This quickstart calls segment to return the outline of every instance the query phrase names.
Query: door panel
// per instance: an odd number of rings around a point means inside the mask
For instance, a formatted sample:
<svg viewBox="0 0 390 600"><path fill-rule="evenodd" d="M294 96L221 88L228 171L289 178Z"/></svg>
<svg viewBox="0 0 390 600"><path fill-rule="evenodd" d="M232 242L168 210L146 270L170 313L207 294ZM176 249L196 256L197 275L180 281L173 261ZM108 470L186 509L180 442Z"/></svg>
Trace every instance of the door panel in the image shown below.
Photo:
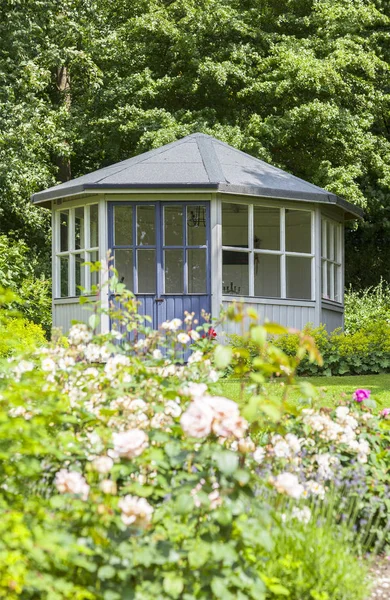
<svg viewBox="0 0 390 600"><path fill-rule="evenodd" d="M130 202L123 203L109 203L109 245L113 253L120 280L133 292L140 303L139 314L153 317L153 328L158 328L162 322L176 317L183 319L184 311L193 312L200 323L202 309L209 313L211 306L210 283L210 240L209 205L205 202L136 203Z"/></svg>

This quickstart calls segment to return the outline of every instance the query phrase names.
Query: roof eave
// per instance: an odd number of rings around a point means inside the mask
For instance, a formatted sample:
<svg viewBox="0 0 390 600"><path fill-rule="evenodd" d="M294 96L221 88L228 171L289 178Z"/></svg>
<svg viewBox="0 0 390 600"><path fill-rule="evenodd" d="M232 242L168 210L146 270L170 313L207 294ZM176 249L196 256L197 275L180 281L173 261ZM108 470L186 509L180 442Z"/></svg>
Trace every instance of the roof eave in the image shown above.
<svg viewBox="0 0 390 600"><path fill-rule="evenodd" d="M312 192L300 192L289 190L275 189L215 182L203 183L187 182L189 183L133 183L113 184L89 183L76 185L63 188L59 186L31 195L32 203L49 206L50 202L56 199L76 196L91 192L99 192L103 193L109 190L132 190L136 189L143 190L147 189L154 190L160 189L183 190L214 190L227 194L248 195L252 196L320 203L325 205L330 204L338 206L344 210L346 219L363 218L363 210L350 203L338 196L330 193Z"/></svg>

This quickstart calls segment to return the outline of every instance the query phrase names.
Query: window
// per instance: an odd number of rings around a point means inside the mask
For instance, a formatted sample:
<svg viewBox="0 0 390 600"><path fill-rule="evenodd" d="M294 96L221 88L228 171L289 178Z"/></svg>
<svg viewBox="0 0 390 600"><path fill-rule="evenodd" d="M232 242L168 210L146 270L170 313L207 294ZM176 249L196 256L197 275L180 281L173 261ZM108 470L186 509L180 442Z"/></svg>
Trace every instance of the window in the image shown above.
<svg viewBox="0 0 390 600"><path fill-rule="evenodd" d="M98 273L91 272L84 262L98 262L99 225L98 204L93 204L74 208L62 209L56 213L56 217L58 236L58 250L56 254L58 279L56 297L70 297L79 296L84 289L89 291L98 284Z"/></svg>
<svg viewBox="0 0 390 600"><path fill-rule="evenodd" d="M312 273L314 265L313 242L313 211L294 209L289 209L248 204L223 203L222 205L223 278L223 294L228 295L277 298L305 299L310 300L314 298Z"/></svg>
<svg viewBox="0 0 390 600"><path fill-rule="evenodd" d="M322 219L322 275L322 298L341 303L342 301L342 225L328 219Z"/></svg>

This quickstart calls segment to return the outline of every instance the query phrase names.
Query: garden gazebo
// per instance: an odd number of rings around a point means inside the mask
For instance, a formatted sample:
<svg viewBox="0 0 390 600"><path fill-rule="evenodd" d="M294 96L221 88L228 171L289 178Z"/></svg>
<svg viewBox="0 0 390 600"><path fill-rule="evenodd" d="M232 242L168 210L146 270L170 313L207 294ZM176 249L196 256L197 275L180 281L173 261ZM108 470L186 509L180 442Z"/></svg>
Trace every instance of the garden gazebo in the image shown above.
<svg viewBox="0 0 390 600"><path fill-rule="evenodd" d="M203 308L215 317L234 300L241 300L258 312L259 316L288 326L300 328L309 322L316 326L323 322L329 331L343 325L344 249L344 221L362 216L360 209L331 193L238 150L210 136L196 133L180 140L33 195L33 202L52 210L53 228L53 323L67 331L72 320L84 320L86 315L79 303L80 287L89 290L96 281L96 273L91 273L85 262L105 259L108 251L112 252L120 278L140 301L140 313L151 315L155 328L167 319L182 316L185 309L199 314ZM108 321L102 321L103 330L109 327ZM107 294L101 301L108 304Z"/></svg>

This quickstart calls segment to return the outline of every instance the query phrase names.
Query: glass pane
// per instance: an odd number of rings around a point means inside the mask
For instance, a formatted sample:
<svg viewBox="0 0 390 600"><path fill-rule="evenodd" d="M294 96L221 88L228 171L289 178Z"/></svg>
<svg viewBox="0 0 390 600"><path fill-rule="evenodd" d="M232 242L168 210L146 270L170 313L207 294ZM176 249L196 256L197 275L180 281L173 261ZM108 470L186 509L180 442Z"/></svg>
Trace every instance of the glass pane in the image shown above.
<svg viewBox="0 0 390 600"><path fill-rule="evenodd" d="M114 206L114 245L132 245L133 241L133 207L128 205L122 206Z"/></svg>
<svg viewBox="0 0 390 600"><path fill-rule="evenodd" d="M341 263L341 228L339 225L335 225L334 244L334 260L337 262Z"/></svg>
<svg viewBox="0 0 390 600"><path fill-rule="evenodd" d="M98 206L99 205L95 204L90 206L90 237L89 244L91 248L98 246L98 238L99 240L98 231Z"/></svg>
<svg viewBox="0 0 390 600"><path fill-rule="evenodd" d="M60 212L60 252L68 251L69 247L69 211Z"/></svg>
<svg viewBox="0 0 390 600"><path fill-rule="evenodd" d="M222 206L222 242L224 246L232 246L246 248L248 247L248 206L246 205L231 204L223 203Z"/></svg>
<svg viewBox="0 0 390 600"><path fill-rule="evenodd" d="M327 257L326 238L327 238L327 222L324 220L322 220L322 226L321 247L322 257L325 258Z"/></svg>
<svg viewBox="0 0 390 600"><path fill-rule="evenodd" d="M144 206L137 206L136 210L137 212L137 245L155 245L155 207L150 205L146 205Z"/></svg>
<svg viewBox="0 0 390 600"><path fill-rule="evenodd" d="M124 283L127 289L134 292L133 269L133 249L118 249L114 251L115 267L118 272L118 276L119 282Z"/></svg>
<svg viewBox="0 0 390 600"><path fill-rule="evenodd" d="M187 250L188 285L188 293L207 293L207 283L206 279L207 275L206 266L206 250L198 249Z"/></svg>
<svg viewBox="0 0 390 600"><path fill-rule="evenodd" d="M333 267L332 263L328 262L327 261L326 269L327 267L327 272L328 292L328 298L332 300L334 299L334 290L333 271Z"/></svg>
<svg viewBox="0 0 390 600"><path fill-rule="evenodd" d="M76 254L75 257L75 295L80 296L84 292L85 286L85 266L82 266L85 262L83 254ZM82 289L80 291L80 285Z"/></svg>
<svg viewBox="0 0 390 600"><path fill-rule="evenodd" d="M247 296L249 293L249 282L248 253L244 252L223 251L223 294L227 294L243 296Z"/></svg>
<svg viewBox="0 0 390 600"><path fill-rule="evenodd" d="M192 205L187 207L187 245L192 246L201 246L206 244L206 206L198 206Z"/></svg>
<svg viewBox="0 0 390 600"><path fill-rule="evenodd" d="M184 280L183 267L184 263L183 258L183 250L166 250L164 253L164 263L165 285L165 293L184 293Z"/></svg>
<svg viewBox="0 0 390 600"><path fill-rule="evenodd" d="M85 231L84 222L84 207L79 207L75 209L75 250L83 249L85 246L85 240L84 235Z"/></svg>
<svg viewBox="0 0 390 600"><path fill-rule="evenodd" d="M92 289L92 286L97 286L99 283L99 272L97 271L91 271L90 274L90 284ZM89 253L89 262L90 262L94 263L98 261L98 253L99 252L96 251Z"/></svg>
<svg viewBox="0 0 390 600"><path fill-rule="evenodd" d="M287 298L304 299L311 299L311 258L286 256L286 260Z"/></svg>
<svg viewBox="0 0 390 600"><path fill-rule="evenodd" d="M334 260L334 226L331 222L327 222L327 256L330 260Z"/></svg>
<svg viewBox="0 0 390 600"><path fill-rule="evenodd" d="M137 250L137 257L138 289L138 293L156 293L156 271L155 250Z"/></svg>
<svg viewBox="0 0 390 600"><path fill-rule="evenodd" d="M69 257L61 257L60 260L60 297L69 297Z"/></svg>
<svg viewBox="0 0 390 600"><path fill-rule="evenodd" d="M326 299L329 299L328 290L327 269L327 261L323 259L322 264L322 297Z"/></svg>
<svg viewBox="0 0 390 600"><path fill-rule="evenodd" d="M183 245L183 207L179 205L180 206L164 206L164 244L168 246L179 246Z"/></svg>
<svg viewBox="0 0 390 600"><path fill-rule="evenodd" d="M254 205L254 249L280 250L280 210L276 208L260 207Z"/></svg>
<svg viewBox="0 0 390 600"><path fill-rule="evenodd" d="M335 289L334 300L337 302L341 303L342 301L341 280L341 267L335 267Z"/></svg>
<svg viewBox="0 0 390 600"><path fill-rule="evenodd" d="M311 213L307 211L294 210L286 209L285 214L286 246L286 252L294 252L311 253Z"/></svg>
<svg viewBox="0 0 390 600"><path fill-rule="evenodd" d="M260 254L255 254L254 259L254 270L255 276L254 287L254 292L255 296L277 297L281 296L280 256Z"/></svg>

